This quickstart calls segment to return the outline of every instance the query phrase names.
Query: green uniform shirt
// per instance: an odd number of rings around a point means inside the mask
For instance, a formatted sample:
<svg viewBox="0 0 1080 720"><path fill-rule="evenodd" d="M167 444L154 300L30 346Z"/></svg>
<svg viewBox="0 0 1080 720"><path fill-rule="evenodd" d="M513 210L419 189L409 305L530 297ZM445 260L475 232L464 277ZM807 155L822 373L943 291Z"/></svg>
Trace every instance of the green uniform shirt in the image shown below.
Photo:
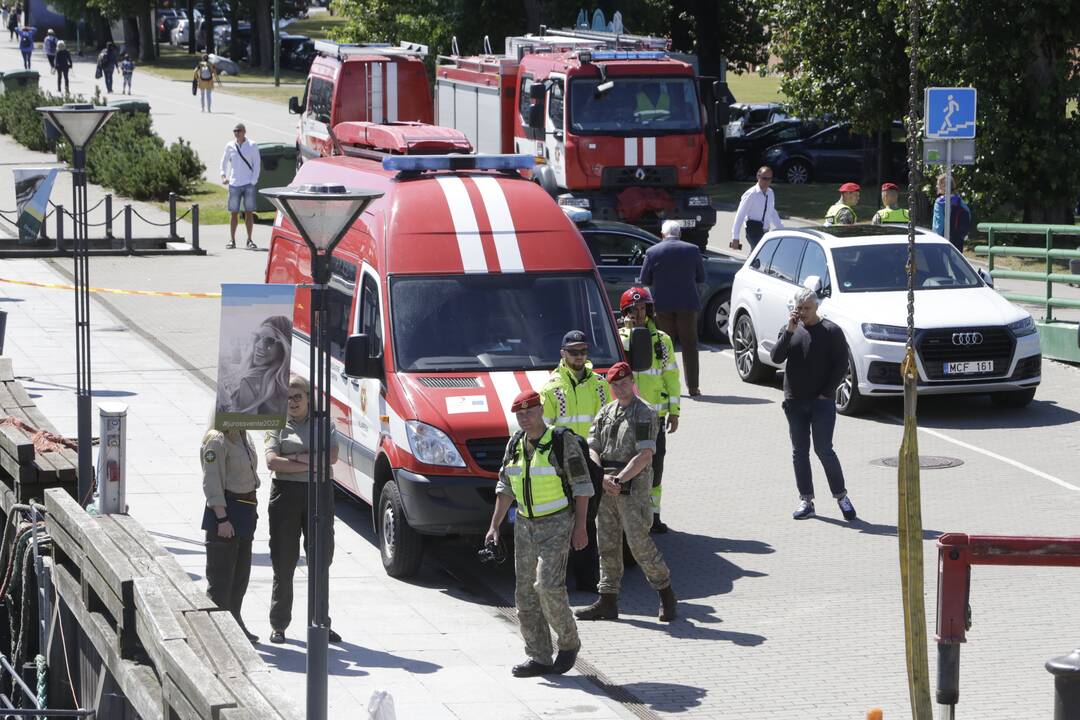
<svg viewBox="0 0 1080 720"><path fill-rule="evenodd" d="M245 431L225 433L212 429L204 439L201 448L200 457L203 474L203 487L207 506L226 506L225 493L243 494L255 491L260 485L257 470L258 462L255 450Z"/></svg>
<svg viewBox="0 0 1080 720"><path fill-rule="evenodd" d="M656 450L656 439L660 428L658 415L638 396L624 408L616 400L604 406L596 417L588 445L599 454L606 473L614 474L620 470L642 450ZM630 481L645 475L651 484L653 464L649 463L639 475L625 480Z"/></svg>
<svg viewBox="0 0 1080 720"><path fill-rule="evenodd" d="M308 418L299 421L287 416L285 427L279 430L270 430L265 433L264 442L264 451L267 457L271 452L279 456L292 456L309 452L310 423ZM271 472L273 479L286 481L307 482L309 478L307 471L298 473ZM332 448L337 442L337 429L331 426L330 438Z"/></svg>

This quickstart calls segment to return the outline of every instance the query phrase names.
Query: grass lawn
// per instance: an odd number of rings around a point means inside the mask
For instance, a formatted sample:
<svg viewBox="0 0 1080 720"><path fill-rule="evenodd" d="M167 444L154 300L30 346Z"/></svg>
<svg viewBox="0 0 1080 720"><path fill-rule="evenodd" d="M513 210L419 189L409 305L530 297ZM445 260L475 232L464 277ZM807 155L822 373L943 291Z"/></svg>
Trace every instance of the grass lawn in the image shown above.
<svg viewBox="0 0 1080 720"><path fill-rule="evenodd" d="M227 209L227 189L223 184L207 181L203 181L190 196L177 198L177 211L179 216L188 210L191 204L199 204L200 225L208 225L229 224L230 215ZM274 215L273 211L255 215L257 219L268 219L272 222ZM158 207L164 211L168 212L168 203L157 203Z"/></svg>
<svg viewBox="0 0 1080 720"><path fill-rule="evenodd" d="M786 100L780 91L780 77L776 75L770 75L762 77L756 73L745 73L741 74L729 73L727 77L728 85L737 102L749 103L782 102Z"/></svg>
<svg viewBox="0 0 1080 720"><path fill-rule="evenodd" d="M791 185L777 182L773 188L776 195L778 208L782 215L803 218L823 223L826 210L839 199L838 184L813 183L802 185ZM725 209L735 209L743 192L751 185L748 181L741 182L727 182L710 186L709 191L714 203ZM879 207L878 202L878 193L871 190L862 191L856 213L860 220L868 222ZM907 191L901 188L901 197Z"/></svg>
<svg viewBox="0 0 1080 720"><path fill-rule="evenodd" d="M344 26L346 19L340 15L332 16L325 12L311 12L308 18L295 21L286 27L286 31L292 34L305 35L313 39L327 39L333 30Z"/></svg>
<svg viewBox="0 0 1080 720"><path fill-rule="evenodd" d="M140 69L169 79L190 83L200 55L190 55L185 47L181 48L169 45L161 45L161 55L156 62L141 65ZM273 85L273 72L247 66L241 63L241 75L220 77L220 90L228 92L233 90L230 86L234 82L247 84L256 83ZM281 82L302 85L306 80L306 75L293 70L281 68Z"/></svg>

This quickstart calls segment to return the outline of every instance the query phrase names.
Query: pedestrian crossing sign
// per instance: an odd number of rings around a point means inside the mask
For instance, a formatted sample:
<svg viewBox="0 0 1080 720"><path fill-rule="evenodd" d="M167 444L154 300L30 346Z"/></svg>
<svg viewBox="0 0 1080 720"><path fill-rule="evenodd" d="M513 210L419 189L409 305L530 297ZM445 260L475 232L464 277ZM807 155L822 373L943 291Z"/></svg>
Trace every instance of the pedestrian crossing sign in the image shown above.
<svg viewBox="0 0 1080 720"><path fill-rule="evenodd" d="M924 134L927 139L974 139L976 135L976 115L977 93L974 87L931 87L925 89L924 116Z"/></svg>

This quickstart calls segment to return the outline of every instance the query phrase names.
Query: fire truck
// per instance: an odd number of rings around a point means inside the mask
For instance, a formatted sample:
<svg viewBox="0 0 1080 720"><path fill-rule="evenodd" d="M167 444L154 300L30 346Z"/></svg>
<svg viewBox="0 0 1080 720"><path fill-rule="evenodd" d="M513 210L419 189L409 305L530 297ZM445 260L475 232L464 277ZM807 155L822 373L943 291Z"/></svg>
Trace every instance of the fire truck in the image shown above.
<svg viewBox="0 0 1080 720"><path fill-rule="evenodd" d="M704 187L708 181L709 156L703 109L693 65L669 52L667 39L574 29L549 32L542 28L539 34L505 38L505 54L493 54L487 41L479 56L441 55L436 69L435 112L437 124L462 130L479 152L532 153L537 164L531 176L562 204L590 210L595 218L627 221L654 230L666 219L677 219L690 239L703 241L717 216Z"/></svg>

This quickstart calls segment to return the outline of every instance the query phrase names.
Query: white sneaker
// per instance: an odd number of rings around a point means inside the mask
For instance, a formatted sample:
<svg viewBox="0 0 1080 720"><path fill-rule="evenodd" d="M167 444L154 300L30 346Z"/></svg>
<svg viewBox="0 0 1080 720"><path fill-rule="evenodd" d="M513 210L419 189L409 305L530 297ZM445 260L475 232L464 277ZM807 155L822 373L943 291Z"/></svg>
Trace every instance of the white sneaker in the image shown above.
<svg viewBox="0 0 1080 720"><path fill-rule="evenodd" d="M793 519L800 520L811 518L815 516L815 508L812 500L802 499L799 504L796 510L792 515Z"/></svg>

